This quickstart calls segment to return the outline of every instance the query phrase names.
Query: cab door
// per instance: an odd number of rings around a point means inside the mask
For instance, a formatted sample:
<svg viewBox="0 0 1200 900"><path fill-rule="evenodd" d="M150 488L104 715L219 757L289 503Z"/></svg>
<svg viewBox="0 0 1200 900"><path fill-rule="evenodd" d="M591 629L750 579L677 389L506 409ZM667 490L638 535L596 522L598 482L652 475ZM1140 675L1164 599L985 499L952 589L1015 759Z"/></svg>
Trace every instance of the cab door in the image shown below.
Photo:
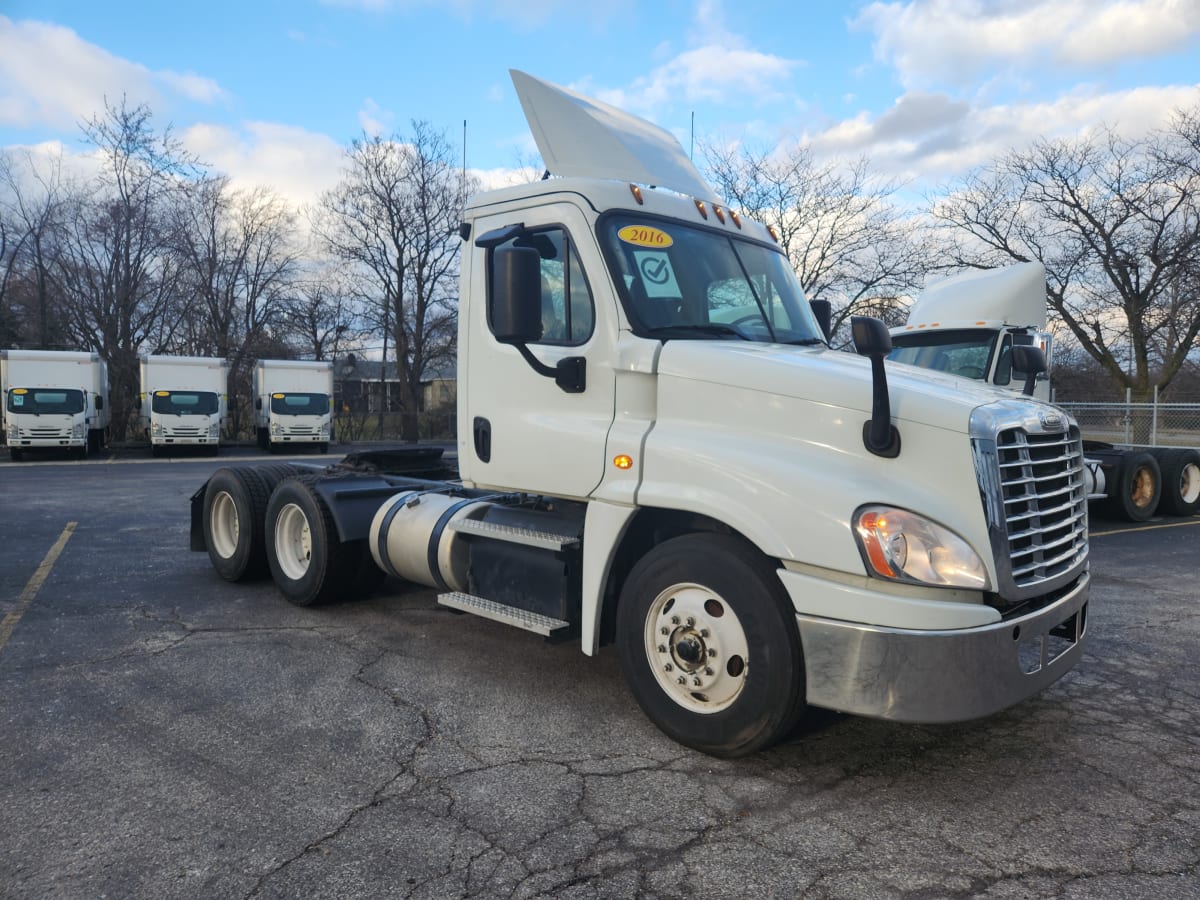
<svg viewBox="0 0 1200 900"><path fill-rule="evenodd" d="M459 459L461 476L482 486L579 498L588 497L604 475L606 438L614 416L613 349L618 328L616 306L591 226L581 210L570 202L554 202L475 219L468 249L470 296L467 327L460 330L460 384L467 393L459 399ZM551 368L567 356L584 358L585 387L578 393L566 392L553 378L537 373L515 346L499 343L489 326L486 301L495 249L506 246L534 247L540 255L542 336L526 346L536 359ZM518 223L525 227L495 247L481 247L475 242L482 236Z"/></svg>

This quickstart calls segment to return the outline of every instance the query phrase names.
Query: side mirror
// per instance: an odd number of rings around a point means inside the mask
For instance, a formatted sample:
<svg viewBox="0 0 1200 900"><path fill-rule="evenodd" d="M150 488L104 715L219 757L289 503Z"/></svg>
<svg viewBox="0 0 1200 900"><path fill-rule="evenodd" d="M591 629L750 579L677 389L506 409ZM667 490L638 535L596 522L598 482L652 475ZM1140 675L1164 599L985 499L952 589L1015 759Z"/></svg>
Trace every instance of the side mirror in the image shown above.
<svg viewBox="0 0 1200 900"><path fill-rule="evenodd" d="M492 330L499 342L511 344L522 344L539 340L542 334L540 256L536 249L519 247L500 247L493 252L493 281L488 299L488 314Z"/></svg>
<svg viewBox="0 0 1200 900"><path fill-rule="evenodd" d="M260 396L255 399L255 410L261 410L263 406L262 399Z"/></svg>
<svg viewBox="0 0 1200 900"><path fill-rule="evenodd" d="M95 403L95 409L98 411L103 410L104 406L104 400L102 396L96 396Z"/></svg>
<svg viewBox="0 0 1200 900"><path fill-rule="evenodd" d="M1040 346L1019 344L1015 344L1012 348L1012 368L1015 373L1023 374L1025 378L1022 393L1027 396L1032 396L1037 376L1042 372L1046 371L1045 355Z"/></svg>
<svg viewBox="0 0 1200 900"><path fill-rule="evenodd" d="M830 301L826 300L810 300L810 306L827 342L831 341L832 335L832 305Z"/></svg>
<svg viewBox="0 0 1200 900"><path fill-rule="evenodd" d="M893 347L887 326L877 318L856 316L851 319L853 340L858 354L870 357L872 369L872 417L863 427L863 439L865 448L873 454L885 458L896 458L900 452L900 436L898 430L891 424L890 403L884 360Z"/></svg>

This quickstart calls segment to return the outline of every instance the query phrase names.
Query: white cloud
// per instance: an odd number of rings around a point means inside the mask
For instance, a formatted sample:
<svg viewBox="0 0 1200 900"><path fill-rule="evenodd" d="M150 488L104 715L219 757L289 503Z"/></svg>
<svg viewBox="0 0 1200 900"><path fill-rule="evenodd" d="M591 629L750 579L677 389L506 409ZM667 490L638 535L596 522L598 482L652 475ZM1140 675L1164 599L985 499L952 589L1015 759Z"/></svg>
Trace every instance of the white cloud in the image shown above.
<svg viewBox="0 0 1200 900"><path fill-rule="evenodd" d="M327 136L296 127L266 122L249 122L237 130L218 125L200 124L188 128L181 134L185 147L217 172L227 174L236 188L271 187L297 206L315 202L323 191L332 187L340 177L344 148Z"/></svg>
<svg viewBox="0 0 1200 900"><path fill-rule="evenodd" d="M156 71L118 57L80 38L73 30L58 25L30 20L14 21L0 15L0 125L23 127L46 125L59 128L71 127L103 111L105 99L116 104L124 95L132 106L144 103L160 113L173 95L208 104L223 96L218 83L196 74Z"/></svg>
<svg viewBox="0 0 1200 900"><path fill-rule="evenodd" d="M391 132L394 127L394 114L382 108L372 98L367 98L358 114L360 126L365 134L370 137L378 137Z"/></svg>
<svg viewBox="0 0 1200 900"><path fill-rule="evenodd" d="M1200 38L1200 2L1193 0L922 0L906 2L875 2L864 8L851 24L875 33L875 56L895 66L904 84L911 87L941 81L963 83L1000 64L1018 68L1045 67L1048 63L1064 67L1096 67L1135 58L1146 58L1185 50Z"/></svg>
<svg viewBox="0 0 1200 900"><path fill-rule="evenodd" d="M1154 86L1107 93L1091 92L1084 88L1044 101L975 108L943 95L912 92L901 96L890 109L875 117L863 113L801 137L820 155L841 157L866 155L878 173L929 182L947 178L998 158L1011 149L1028 147L1038 137L1053 138L1085 135L1103 123L1134 139L1166 124L1173 110L1200 104L1200 84L1177 86Z"/></svg>
<svg viewBox="0 0 1200 900"><path fill-rule="evenodd" d="M375 14L391 12L408 13L429 9L450 14L461 20L469 22L479 15L492 20L506 21L526 30L539 27L555 16L570 15L575 16L585 11L557 0L319 0L323 5L336 8L353 9ZM593 24L602 26L624 15L631 6L630 0L609 0L605 3L587 5L586 14Z"/></svg>

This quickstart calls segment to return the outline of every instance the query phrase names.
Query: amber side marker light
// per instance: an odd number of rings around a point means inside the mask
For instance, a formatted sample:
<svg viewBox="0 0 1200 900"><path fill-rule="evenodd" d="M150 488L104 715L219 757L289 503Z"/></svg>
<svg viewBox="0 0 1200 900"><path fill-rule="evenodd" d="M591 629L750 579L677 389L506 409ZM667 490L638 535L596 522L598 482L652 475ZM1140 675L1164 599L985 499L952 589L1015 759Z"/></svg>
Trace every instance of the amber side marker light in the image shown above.
<svg viewBox="0 0 1200 900"><path fill-rule="evenodd" d="M644 200L642 192L639 186L631 183L629 186L632 194L638 205L644 205Z"/></svg>
<svg viewBox="0 0 1200 900"><path fill-rule="evenodd" d="M713 210L716 215L718 220L724 225L725 219L725 214L723 209L719 206L714 204Z"/></svg>
<svg viewBox="0 0 1200 900"><path fill-rule="evenodd" d="M729 210L729 214L731 219L737 228L740 229L742 228L741 220L739 214L733 210Z"/></svg>
<svg viewBox="0 0 1200 900"><path fill-rule="evenodd" d="M773 225L768 225L766 226L768 233L774 242L779 243L779 240L777 232Z"/></svg>
<svg viewBox="0 0 1200 900"><path fill-rule="evenodd" d="M708 214L706 206L704 202L698 199L694 199L695 205L704 220L708 220Z"/></svg>
<svg viewBox="0 0 1200 900"><path fill-rule="evenodd" d="M633 467L633 459L628 455L623 454L614 456L613 463L616 468L623 470L627 470Z"/></svg>

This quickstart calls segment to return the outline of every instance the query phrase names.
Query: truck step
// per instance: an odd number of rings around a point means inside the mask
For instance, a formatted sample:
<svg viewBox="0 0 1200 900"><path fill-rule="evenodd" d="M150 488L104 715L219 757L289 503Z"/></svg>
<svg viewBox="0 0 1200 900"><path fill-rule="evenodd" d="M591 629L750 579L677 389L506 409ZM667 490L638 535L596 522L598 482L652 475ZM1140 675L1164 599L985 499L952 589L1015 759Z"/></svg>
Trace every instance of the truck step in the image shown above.
<svg viewBox="0 0 1200 900"><path fill-rule="evenodd" d="M461 519L449 522L448 528L461 534L485 537L500 541L556 551L578 544L578 537L522 528L472 519Z"/></svg>
<svg viewBox="0 0 1200 900"><path fill-rule="evenodd" d="M569 622L553 618L502 604L462 592L451 592L438 595L437 603L453 608L549 637L554 632L569 626Z"/></svg>

